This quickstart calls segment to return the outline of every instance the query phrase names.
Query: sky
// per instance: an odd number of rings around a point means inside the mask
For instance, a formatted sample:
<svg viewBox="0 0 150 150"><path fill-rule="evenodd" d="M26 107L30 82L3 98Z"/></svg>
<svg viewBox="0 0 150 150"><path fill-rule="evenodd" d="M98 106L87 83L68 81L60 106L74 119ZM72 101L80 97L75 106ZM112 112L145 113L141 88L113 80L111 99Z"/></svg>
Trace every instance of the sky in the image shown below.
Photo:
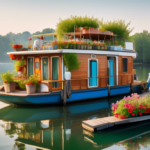
<svg viewBox="0 0 150 150"><path fill-rule="evenodd" d="M41 31L46 28L52 28L56 29L56 25L59 21L59 18L64 19L68 18L72 15L80 16L84 16L86 15L90 17L94 16L99 19L104 19L104 21L116 20L121 19L126 21L126 23L131 22L130 28L135 28L131 34L142 32L147 29L150 33L150 0L0 0L0 35L5 35L10 32L17 33L21 33L25 31L30 31L28 32L33 33L37 31Z"/></svg>

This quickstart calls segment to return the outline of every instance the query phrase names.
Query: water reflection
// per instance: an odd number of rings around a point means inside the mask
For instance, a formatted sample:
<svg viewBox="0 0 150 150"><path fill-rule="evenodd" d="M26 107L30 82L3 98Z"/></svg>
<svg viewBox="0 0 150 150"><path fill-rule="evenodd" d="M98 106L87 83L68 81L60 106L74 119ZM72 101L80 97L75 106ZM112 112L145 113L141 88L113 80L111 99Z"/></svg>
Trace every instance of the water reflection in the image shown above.
<svg viewBox="0 0 150 150"><path fill-rule="evenodd" d="M25 108L17 107L17 108L9 106L0 109L0 120L3 120L2 124L0 124L0 128L4 128L5 134L11 138L15 137L16 134L17 136L14 142L13 150L24 150L28 146L37 150L51 150L70 150L80 149L84 150L95 149L102 149L107 148L113 149L113 146L118 146L115 149L123 147L126 149L137 149L142 146L149 146L150 136L149 129L150 123L146 121L137 123L130 125L117 126L94 133L88 131L82 128L82 120L105 117L111 115L110 110L110 103L111 103L123 97L112 98L108 101L107 99L103 100L90 102L67 106L66 108L58 107L34 108ZM133 143L138 143L136 145Z"/></svg>

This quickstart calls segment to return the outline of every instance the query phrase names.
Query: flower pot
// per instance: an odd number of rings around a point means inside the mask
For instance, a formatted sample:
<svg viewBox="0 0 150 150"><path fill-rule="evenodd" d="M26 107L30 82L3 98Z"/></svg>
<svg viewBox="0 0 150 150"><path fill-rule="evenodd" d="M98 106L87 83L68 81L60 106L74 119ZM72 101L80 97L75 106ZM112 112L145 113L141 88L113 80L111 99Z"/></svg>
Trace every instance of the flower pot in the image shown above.
<svg viewBox="0 0 150 150"><path fill-rule="evenodd" d="M73 49L73 45L71 44L69 44L68 49Z"/></svg>
<svg viewBox="0 0 150 150"><path fill-rule="evenodd" d="M4 87L5 93L14 92L15 92L16 83L11 83L7 84L9 83L4 83Z"/></svg>
<svg viewBox="0 0 150 150"><path fill-rule="evenodd" d="M64 49L68 49L68 45L64 45Z"/></svg>
<svg viewBox="0 0 150 150"><path fill-rule="evenodd" d="M58 49L58 45L54 45L53 48L54 50Z"/></svg>
<svg viewBox="0 0 150 150"><path fill-rule="evenodd" d="M77 45L77 49L81 49L81 45Z"/></svg>
<svg viewBox="0 0 150 150"><path fill-rule="evenodd" d="M97 47L97 45L93 45L92 48L93 50L97 50L98 45Z"/></svg>
<svg viewBox="0 0 150 150"><path fill-rule="evenodd" d="M22 48L16 48L15 51L22 51Z"/></svg>
<svg viewBox="0 0 150 150"><path fill-rule="evenodd" d="M65 72L65 80L71 80L71 72Z"/></svg>
<svg viewBox="0 0 150 150"><path fill-rule="evenodd" d="M92 45L89 45L87 46L88 50L92 50Z"/></svg>
<svg viewBox="0 0 150 150"><path fill-rule="evenodd" d="M36 85L26 85L27 94L34 94L36 91Z"/></svg>
<svg viewBox="0 0 150 150"><path fill-rule="evenodd" d="M111 50L111 46L107 46L107 50Z"/></svg>
<svg viewBox="0 0 150 150"><path fill-rule="evenodd" d="M77 45L75 45L77 44L73 45L73 49L77 49Z"/></svg>
<svg viewBox="0 0 150 150"><path fill-rule="evenodd" d="M100 46L100 49L103 50L106 48L104 46Z"/></svg>
<svg viewBox="0 0 150 150"><path fill-rule="evenodd" d="M81 49L87 49L87 45L81 45Z"/></svg>

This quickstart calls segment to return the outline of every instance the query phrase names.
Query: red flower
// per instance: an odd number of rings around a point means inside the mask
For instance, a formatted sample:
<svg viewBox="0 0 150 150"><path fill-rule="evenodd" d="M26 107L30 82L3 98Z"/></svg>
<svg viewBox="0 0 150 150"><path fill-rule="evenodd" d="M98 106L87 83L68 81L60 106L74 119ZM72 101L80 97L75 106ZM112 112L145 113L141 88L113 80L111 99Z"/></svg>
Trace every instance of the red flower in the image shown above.
<svg viewBox="0 0 150 150"><path fill-rule="evenodd" d="M144 108L143 107L142 103L141 106L140 104L138 108L140 109Z"/></svg>
<svg viewBox="0 0 150 150"><path fill-rule="evenodd" d="M148 108L147 107L146 112L150 113L150 108Z"/></svg>
<svg viewBox="0 0 150 150"><path fill-rule="evenodd" d="M133 111L132 107L131 109L130 107L128 110L129 113L132 113Z"/></svg>
<svg viewBox="0 0 150 150"><path fill-rule="evenodd" d="M139 116L142 116L142 113L140 112L138 112Z"/></svg>
<svg viewBox="0 0 150 150"><path fill-rule="evenodd" d="M121 119L126 119L128 117L125 115L121 115Z"/></svg>
<svg viewBox="0 0 150 150"><path fill-rule="evenodd" d="M135 113L132 113L131 116L135 116Z"/></svg>
<svg viewBox="0 0 150 150"><path fill-rule="evenodd" d="M144 113L147 114L146 110Z"/></svg>
<svg viewBox="0 0 150 150"><path fill-rule="evenodd" d="M4 83L7 83L7 81L4 81Z"/></svg>

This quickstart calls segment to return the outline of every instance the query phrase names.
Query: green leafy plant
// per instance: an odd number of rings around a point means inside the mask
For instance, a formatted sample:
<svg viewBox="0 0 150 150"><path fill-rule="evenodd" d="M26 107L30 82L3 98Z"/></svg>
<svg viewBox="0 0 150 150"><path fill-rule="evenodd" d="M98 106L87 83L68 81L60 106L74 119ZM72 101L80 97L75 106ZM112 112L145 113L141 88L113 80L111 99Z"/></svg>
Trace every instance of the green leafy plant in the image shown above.
<svg viewBox="0 0 150 150"><path fill-rule="evenodd" d="M14 65L15 71L19 71L20 67L23 67L24 65L24 61L20 60L22 61L18 60L14 63Z"/></svg>
<svg viewBox="0 0 150 150"><path fill-rule="evenodd" d="M14 72L11 72L11 73L8 71L5 73L2 72L1 75L1 77L4 83L9 83L7 84L14 82L13 75L14 77Z"/></svg>
<svg viewBox="0 0 150 150"><path fill-rule="evenodd" d="M26 90L26 86L27 80L18 80L17 82L20 89L25 90Z"/></svg>
<svg viewBox="0 0 150 150"><path fill-rule="evenodd" d="M65 64L70 72L71 71L72 71L76 69L79 69L80 65L80 63L78 59L78 55L74 53L66 53L64 54L63 55Z"/></svg>
<svg viewBox="0 0 150 150"><path fill-rule="evenodd" d="M64 33L70 32L74 32L75 27L86 27L87 30L90 27L94 28L98 28L99 26L99 22L97 18L91 17L86 17L88 16L83 17L71 16L71 17L64 20L62 20L60 19L59 23L57 25L56 31L58 34L58 39L61 40Z"/></svg>
<svg viewBox="0 0 150 150"><path fill-rule="evenodd" d="M103 19L100 21L101 28L106 29L104 30L110 31L117 35L119 39L120 38L124 38L128 40L129 40L129 36L130 34L133 30L133 28L129 28L130 24L131 24L130 22L128 23L125 22L125 20L116 20L104 22Z"/></svg>

